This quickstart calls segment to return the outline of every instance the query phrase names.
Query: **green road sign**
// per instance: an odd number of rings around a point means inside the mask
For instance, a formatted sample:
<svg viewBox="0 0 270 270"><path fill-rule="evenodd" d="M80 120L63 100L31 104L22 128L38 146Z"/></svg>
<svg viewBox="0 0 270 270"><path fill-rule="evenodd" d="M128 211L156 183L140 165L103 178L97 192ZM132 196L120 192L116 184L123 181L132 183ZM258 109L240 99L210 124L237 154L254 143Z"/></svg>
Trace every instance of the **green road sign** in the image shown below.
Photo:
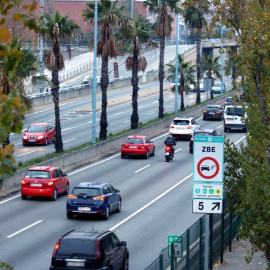
<svg viewBox="0 0 270 270"><path fill-rule="evenodd" d="M168 236L168 256L171 257L171 246L173 243L174 247L174 257L182 257L182 249L183 251L182 244L182 237L180 236Z"/></svg>

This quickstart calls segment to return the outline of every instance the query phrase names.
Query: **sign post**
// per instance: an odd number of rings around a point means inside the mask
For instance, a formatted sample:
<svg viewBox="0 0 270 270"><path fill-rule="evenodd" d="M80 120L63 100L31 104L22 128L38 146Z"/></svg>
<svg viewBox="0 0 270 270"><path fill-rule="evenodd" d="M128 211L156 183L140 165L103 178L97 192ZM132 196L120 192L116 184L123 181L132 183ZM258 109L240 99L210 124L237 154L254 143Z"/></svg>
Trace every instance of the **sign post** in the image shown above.
<svg viewBox="0 0 270 270"><path fill-rule="evenodd" d="M168 236L168 256L171 257L171 247L173 244L174 248L173 248L174 250L174 257L182 257L182 249L183 251L182 244L182 237L180 236Z"/></svg>

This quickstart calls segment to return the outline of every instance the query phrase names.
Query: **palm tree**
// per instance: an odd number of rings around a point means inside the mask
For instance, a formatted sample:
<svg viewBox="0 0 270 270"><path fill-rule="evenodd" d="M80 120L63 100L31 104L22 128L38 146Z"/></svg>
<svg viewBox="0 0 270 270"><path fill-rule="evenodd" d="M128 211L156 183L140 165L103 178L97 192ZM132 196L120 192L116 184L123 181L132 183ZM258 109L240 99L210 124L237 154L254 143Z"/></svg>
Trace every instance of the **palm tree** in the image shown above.
<svg viewBox="0 0 270 270"><path fill-rule="evenodd" d="M182 12L185 22L190 28L195 29L196 37L196 54L197 76L197 80L196 89L197 91L196 104L200 104L201 100L200 95L200 90L201 68L201 49L200 51L201 43L201 32L203 28L206 24L206 19L205 21L204 15L209 12L209 6L208 1L192 2L194 1L184 1L186 2L182 2Z"/></svg>
<svg viewBox="0 0 270 270"><path fill-rule="evenodd" d="M116 57L118 53L113 28L115 26L119 26L119 31L123 28L127 27L128 23L130 19L124 15L124 6L117 7L118 1L112 2L108 0L102 0L98 2L98 19L97 23L101 30L101 34L97 43L97 56L102 56L101 75L101 83L100 83L102 95L102 99L100 123L100 130L99 139L104 141L107 137L107 129L108 125L107 118L107 88L109 83L108 70L108 63L109 57L117 58ZM84 17L85 21L93 25L94 25L95 6L95 2L87 2L86 5L88 8L82 11L82 16Z"/></svg>
<svg viewBox="0 0 270 270"><path fill-rule="evenodd" d="M213 77L213 73L214 74L219 78L221 79L221 75L220 72L221 68L220 61L220 57L218 56L213 58L213 56L211 52L209 55L203 53L201 69L202 67L202 73L206 75L206 78L211 79L212 79L211 86L215 85L214 84L215 78ZM213 93L211 90L211 99L213 99Z"/></svg>
<svg viewBox="0 0 270 270"><path fill-rule="evenodd" d="M175 13L179 13L180 9L178 7L178 0L145 0L144 4L150 12L157 14L157 21L154 26L155 26L157 36L160 38L160 50L159 73L160 92L159 97L159 112L158 117L163 119L164 115L164 109L163 102L164 104L163 93L164 70L164 62L165 42L165 38L171 34L172 30L172 26L173 18L170 14L171 12Z"/></svg>
<svg viewBox="0 0 270 270"><path fill-rule="evenodd" d="M62 139L60 118L59 99L59 71L64 69L64 61L63 56L60 49L60 37L61 35L64 39L72 34L74 30L79 28L78 24L74 24L72 20L68 20L68 15L61 16L57 10L53 17L48 14L44 13L41 19L41 25L42 33L46 35L47 39L51 38L52 42L51 51L45 61L47 67L52 73L52 77L51 81L53 86L52 87L52 92L55 110L55 124L56 136L55 145L56 153L63 153L63 144Z"/></svg>
<svg viewBox="0 0 270 270"><path fill-rule="evenodd" d="M233 90L237 89L236 88L236 83L235 85L237 69L236 61L234 55L238 53L235 51L230 51L229 55L228 53L228 57L225 61L224 69L225 75L226 76L232 75L231 76L232 80Z"/></svg>
<svg viewBox="0 0 270 270"><path fill-rule="evenodd" d="M133 88L132 99L132 106L131 125L131 129L137 129L139 121L138 108L138 101L137 103L139 89L138 85L139 81L138 74L139 70L144 72L147 65L147 61L145 57L141 55L139 43L144 41L144 43L148 42L147 46L152 47L152 46L157 47L157 43L151 41L151 37L153 33L153 31L147 27L145 23L140 22L138 17L134 22L134 23L130 24L126 30L121 32L121 37L118 35L121 40L128 40L129 44L124 44L127 52L131 46L132 56L128 56L126 60L126 70L132 70L132 74L131 83Z"/></svg>
<svg viewBox="0 0 270 270"><path fill-rule="evenodd" d="M183 111L185 110L184 101L184 90L187 94L190 90L189 84L195 84L194 76L195 72L196 65L192 65L192 61L186 62L184 62L184 57L180 54L178 54L178 74L180 78L180 84L178 88L178 91L181 96L181 101L180 110ZM168 72L173 75L168 76L167 80L175 79L175 69L176 69L175 65L169 64L166 65L170 67L169 68Z"/></svg>

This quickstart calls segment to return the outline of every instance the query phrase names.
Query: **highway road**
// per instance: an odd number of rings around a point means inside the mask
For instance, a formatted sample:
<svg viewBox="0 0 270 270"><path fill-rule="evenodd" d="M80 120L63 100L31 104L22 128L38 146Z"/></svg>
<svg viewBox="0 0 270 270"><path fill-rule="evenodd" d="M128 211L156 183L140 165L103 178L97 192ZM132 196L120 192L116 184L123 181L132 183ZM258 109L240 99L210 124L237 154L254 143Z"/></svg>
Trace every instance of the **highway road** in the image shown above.
<svg viewBox="0 0 270 270"><path fill-rule="evenodd" d="M72 220L67 220L65 210L66 196L61 196L54 202L45 199L31 198L26 201L22 201L19 194L0 202L1 225L0 230L1 235L0 242L0 260L13 265L15 270L42 270L49 269L51 255L58 237L73 229L87 230L96 229L106 230L111 229L123 240L127 241L130 254L130 270L144 270L159 254L162 248L166 247L168 235L180 235L202 215L192 213L192 179L193 155L189 153L189 140L182 140L177 142L175 157L172 162L165 162L164 153L164 143L166 133L156 138L153 138L156 146L156 155L146 160L138 158L120 159L120 152L89 166L70 172L69 177L71 188L80 182L87 181L102 181L110 183L121 191L123 202L121 213L113 213L108 221L104 221L97 218L76 218ZM223 136L223 121L203 121L200 117L198 120L202 128L214 128ZM245 140L245 134L237 132L226 133L226 137L236 143Z"/></svg>

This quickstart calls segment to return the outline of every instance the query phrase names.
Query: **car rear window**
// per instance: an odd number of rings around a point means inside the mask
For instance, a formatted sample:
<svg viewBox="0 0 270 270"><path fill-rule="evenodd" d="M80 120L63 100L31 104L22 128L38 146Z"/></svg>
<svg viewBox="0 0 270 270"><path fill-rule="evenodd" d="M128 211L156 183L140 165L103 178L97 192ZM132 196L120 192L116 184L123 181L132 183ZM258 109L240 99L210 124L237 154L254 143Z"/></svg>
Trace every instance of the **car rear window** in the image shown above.
<svg viewBox="0 0 270 270"><path fill-rule="evenodd" d="M132 144L143 144L143 139L137 138L128 138L125 143Z"/></svg>
<svg viewBox="0 0 270 270"><path fill-rule="evenodd" d="M39 133L44 132L45 128L45 126L31 126L28 128L28 132L35 133Z"/></svg>
<svg viewBox="0 0 270 270"><path fill-rule="evenodd" d="M48 179L52 178L50 176L50 172L46 171L40 171L30 170L32 171L28 171L25 177L26 178L35 178Z"/></svg>
<svg viewBox="0 0 270 270"><path fill-rule="evenodd" d="M98 196L102 195L101 190L96 188L89 188L75 187L72 193L73 195L80 196Z"/></svg>
<svg viewBox="0 0 270 270"><path fill-rule="evenodd" d="M173 125L189 125L190 121L188 120L174 120L173 123Z"/></svg>
<svg viewBox="0 0 270 270"><path fill-rule="evenodd" d="M87 239L77 239L63 238L60 243L60 245L57 251L57 255L80 256L81 254L81 256L85 255L92 256L96 254L95 240Z"/></svg>
<svg viewBox="0 0 270 270"><path fill-rule="evenodd" d="M242 116L244 115L244 111L243 108L231 107L232 108L227 108L226 110L226 114L229 115L235 115Z"/></svg>
<svg viewBox="0 0 270 270"><path fill-rule="evenodd" d="M215 111L220 110L220 107L207 107L206 110L209 111Z"/></svg>

